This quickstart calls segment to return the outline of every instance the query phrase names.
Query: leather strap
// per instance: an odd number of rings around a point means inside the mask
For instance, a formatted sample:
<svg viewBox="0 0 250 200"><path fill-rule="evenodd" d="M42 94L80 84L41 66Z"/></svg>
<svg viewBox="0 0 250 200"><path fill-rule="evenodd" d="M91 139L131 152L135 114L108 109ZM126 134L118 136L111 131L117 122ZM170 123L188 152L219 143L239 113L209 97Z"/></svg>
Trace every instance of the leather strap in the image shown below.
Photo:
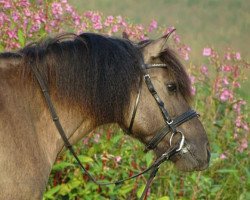
<svg viewBox="0 0 250 200"><path fill-rule="evenodd" d="M133 107L133 111L129 127L128 132L129 134L132 133L132 130L136 114L139 103L140 98L141 94L142 84L142 79L140 76L139 89L138 87L138 92L134 108Z"/></svg>
<svg viewBox="0 0 250 200"><path fill-rule="evenodd" d="M170 125L167 125L165 126L157 132L157 133L150 141L146 146L144 152L146 152L153 149L157 147L157 146L160 142L171 130L169 126ZM172 125L173 127L177 127L184 123L185 122L190 120L199 115L193 110L188 110L188 111L179 116L174 119Z"/></svg>

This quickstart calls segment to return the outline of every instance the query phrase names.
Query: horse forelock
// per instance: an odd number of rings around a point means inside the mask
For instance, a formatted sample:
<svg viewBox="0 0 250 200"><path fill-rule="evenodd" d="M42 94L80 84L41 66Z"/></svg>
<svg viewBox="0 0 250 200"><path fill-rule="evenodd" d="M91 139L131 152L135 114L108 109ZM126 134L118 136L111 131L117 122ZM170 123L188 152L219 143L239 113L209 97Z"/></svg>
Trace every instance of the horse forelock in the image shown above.
<svg viewBox="0 0 250 200"><path fill-rule="evenodd" d="M175 80L178 86L179 90L182 95L187 101L191 101L192 100L191 83L190 79L187 73L186 72L185 68L180 61L173 50L169 48L166 48L160 55L160 59L163 63L167 64L167 67L168 71L172 77L174 77Z"/></svg>

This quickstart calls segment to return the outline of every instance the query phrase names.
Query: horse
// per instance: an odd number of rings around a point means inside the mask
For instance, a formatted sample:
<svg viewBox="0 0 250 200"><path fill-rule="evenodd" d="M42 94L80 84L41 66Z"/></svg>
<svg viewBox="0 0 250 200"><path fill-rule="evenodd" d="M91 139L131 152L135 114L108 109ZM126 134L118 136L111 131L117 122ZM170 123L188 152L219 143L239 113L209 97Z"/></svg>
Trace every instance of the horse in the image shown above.
<svg viewBox="0 0 250 200"><path fill-rule="evenodd" d="M195 112L189 112L192 99L190 82L188 74L173 50L167 44L168 35L152 40L136 43L124 38L120 38L92 33L85 33L78 35L70 34L46 39L29 45L14 52L4 52L0 54L0 172L1 176L0 185L0 197L5 200L34 199L41 199L44 192L54 161L66 146L51 118L50 112L34 72L34 68L39 73L47 88L55 109L59 117L67 138L71 144L74 144L97 127L106 124L118 124L127 134L143 143L159 157L165 153L174 144L178 145L181 137L185 138L185 142L180 147L179 152L174 155L170 159L180 171L197 171L206 169L209 165L210 151L208 139L204 128ZM170 131L177 134L166 134Z"/></svg>

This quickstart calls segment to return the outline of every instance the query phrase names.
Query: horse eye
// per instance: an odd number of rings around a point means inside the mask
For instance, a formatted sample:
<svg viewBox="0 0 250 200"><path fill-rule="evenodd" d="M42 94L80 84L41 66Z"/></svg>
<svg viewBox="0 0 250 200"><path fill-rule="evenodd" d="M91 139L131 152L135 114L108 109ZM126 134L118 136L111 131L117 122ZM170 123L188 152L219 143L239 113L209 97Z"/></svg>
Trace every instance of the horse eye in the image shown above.
<svg viewBox="0 0 250 200"><path fill-rule="evenodd" d="M169 83L171 84L167 84L167 90L170 92L176 92L177 91L177 87L175 83Z"/></svg>

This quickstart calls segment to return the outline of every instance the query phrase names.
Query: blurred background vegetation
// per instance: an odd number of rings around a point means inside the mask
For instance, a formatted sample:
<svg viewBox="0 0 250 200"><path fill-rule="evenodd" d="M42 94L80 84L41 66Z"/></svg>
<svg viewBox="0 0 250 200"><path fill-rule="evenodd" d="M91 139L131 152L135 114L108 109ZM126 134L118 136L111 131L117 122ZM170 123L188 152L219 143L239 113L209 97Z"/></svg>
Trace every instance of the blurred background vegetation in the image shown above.
<svg viewBox="0 0 250 200"><path fill-rule="evenodd" d="M232 49L235 51L240 51L243 57L249 60L250 54L250 45L249 41L250 27L250 1L246 0L209 0L205 1L199 0L134 0L124 0L120 1L108 0L68 0L78 11L83 12L88 10L99 11L107 15L117 15L126 16L133 23L149 24L153 18L158 21L160 25L168 26L172 25L176 28L184 43L189 44L192 48L190 55L191 60L194 62L202 62L202 49L207 46L215 48L220 52L224 52L228 49ZM250 85L250 79L248 78L242 85L242 94L250 103L250 97L248 88ZM248 72L248 77L250 76Z"/></svg>
<svg viewBox="0 0 250 200"><path fill-rule="evenodd" d="M119 19L125 18L127 31L138 39L147 34L153 37L159 37L168 26L175 26L181 41L175 49L179 50L182 45L187 44L192 48L190 59L184 62L193 81L192 86L196 91L193 107L201 113L201 120L207 132L211 146L211 159L209 168L201 172L184 173L179 171L170 163L162 166L150 192L149 200L197 200L209 199L214 200L250 200L249 119L249 112L246 98L250 104L249 85L249 59L250 51L248 46L249 20L250 1L229 0L225 1L169 0L139 0L135 1L129 0L118 1L102 0L95 1L77 0L69 0L70 5L64 0L14 0L0 0L0 52L18 49L30 42L45 38L52 34L70 31L77 33L84 31L100 33L114 33L121 35L124 28ZM127 136L115 125L101 127L95 130L78 143L75 147L76 151L85 167L100 180L114 180L127 177L148 167L154 159L153 153L142 153L143 145L137 141ZM43 199L48 200L86 200L101 199L105 200L128 199L135 199L141 195L147 175L138 178L134 181L129 181L117 187L113 185L101 188L90 181L86 175L82 174L72 155L67 151L59 156L52 170ZM118 16L111 24L101 28L96 26L96 18L103 23L109 15ZM146 29L153 19L157 20L159 25L166 27L152 32ZM118 24L120 28L119 32L111 31ZM174 33L170 41L175 41L176 33ZM85 12L89 10L94 10L99 12ZM204 47L208 50L204 56ZM77 8L79 12L75 12L74 8ZM225 54L229 55L225 60ZM143 25L138 27L138 23Z"/></svg>

